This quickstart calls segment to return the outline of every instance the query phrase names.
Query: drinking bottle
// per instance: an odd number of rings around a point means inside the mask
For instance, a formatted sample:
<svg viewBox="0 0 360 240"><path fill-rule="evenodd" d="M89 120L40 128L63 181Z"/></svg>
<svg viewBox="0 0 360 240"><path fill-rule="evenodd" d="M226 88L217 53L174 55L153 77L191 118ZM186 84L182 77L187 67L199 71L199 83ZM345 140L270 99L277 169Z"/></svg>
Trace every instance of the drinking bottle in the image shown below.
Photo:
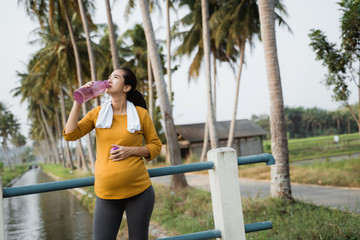
<svg viewBox="0 0 360 240"><path fill-rule="evenodd" d="M109 87L110 85L108 81L106 80L102 81L95 81L91 87L82 87L76 90L73 95L75 100L80 104L86 102L91 99L100 95L104 93L105 89Z"/></svg>

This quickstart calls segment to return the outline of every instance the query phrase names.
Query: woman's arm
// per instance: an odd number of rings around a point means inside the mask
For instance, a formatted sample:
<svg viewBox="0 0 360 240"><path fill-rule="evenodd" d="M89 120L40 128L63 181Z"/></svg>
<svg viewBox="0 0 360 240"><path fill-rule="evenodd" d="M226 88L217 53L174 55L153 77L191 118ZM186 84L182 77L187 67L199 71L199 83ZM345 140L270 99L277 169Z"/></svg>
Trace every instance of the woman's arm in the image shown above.
<svg viewBox="0 0 360 240"><path fill-rule="evenodd" d="M71 111L69 115L68 120L66 123L65 128L65 134L74 131L78 126L78 120L80 115L81 105L75 101L74 102L74 103Z"/></svg>

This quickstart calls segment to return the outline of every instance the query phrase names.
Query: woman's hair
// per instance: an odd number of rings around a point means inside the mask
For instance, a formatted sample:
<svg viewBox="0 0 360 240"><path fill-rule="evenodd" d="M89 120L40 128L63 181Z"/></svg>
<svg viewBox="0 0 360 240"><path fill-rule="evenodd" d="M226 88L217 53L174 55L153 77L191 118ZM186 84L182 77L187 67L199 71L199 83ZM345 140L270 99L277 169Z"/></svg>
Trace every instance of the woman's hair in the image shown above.
<svg viewBox="0 0 360 240"><path fill-rule="evenodd" d="M137 90L136 89L137 83L137 79L134 73L129 69L125 67L121 67L117 69L124 71L122 72L124 72L123 76L125 85L129 85L131 86L131 90L127 93L127 100L128 100L134 104L135 106L139 106L147 110L146 102L142 94Z"/></svg>

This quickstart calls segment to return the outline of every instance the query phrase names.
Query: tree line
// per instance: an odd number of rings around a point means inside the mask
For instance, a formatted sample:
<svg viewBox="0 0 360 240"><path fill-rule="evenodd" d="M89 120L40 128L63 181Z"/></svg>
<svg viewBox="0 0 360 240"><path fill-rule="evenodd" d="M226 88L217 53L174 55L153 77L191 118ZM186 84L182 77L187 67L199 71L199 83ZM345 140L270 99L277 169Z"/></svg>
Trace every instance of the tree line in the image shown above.
<svg viewBox="0 0 360 240"><path fill-rule="evenodd" d="M288 138L302 138L318 136L323 136L358 132L358 126L352 115L348 110L346 106L334 111L330 111L315 107L311 108L297 107L285 107L285 114ZM251 120L263 128L268 132L267 138L270 138L270 120L268 114L262 114L260 115L252 115Z"/></svg>

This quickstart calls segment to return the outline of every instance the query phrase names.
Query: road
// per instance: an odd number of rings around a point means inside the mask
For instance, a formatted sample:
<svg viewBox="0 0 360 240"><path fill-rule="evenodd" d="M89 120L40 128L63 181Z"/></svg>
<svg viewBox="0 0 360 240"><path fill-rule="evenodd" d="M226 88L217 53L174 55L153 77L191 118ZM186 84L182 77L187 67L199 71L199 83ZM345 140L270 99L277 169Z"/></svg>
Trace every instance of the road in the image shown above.
<svg viewBox="0 0 360 240"><path fill-rule="evenodd" d="M332 187L312 185L308 185L292 184L292 196L296 199L313 203L320 206L324 206L360 213L360 189L337 187ZM270 181L263 181L239 178L241 195L244 197L249 197L253 198L257 197L262 198L266 197L270 195ZM185 175L189 185L195 187L210 191L210 187L208 175L190 173L186 173ZM152 182L168 185L170 184L170 176L164 176L162 177L156 177L152 178Z"/></svg>

